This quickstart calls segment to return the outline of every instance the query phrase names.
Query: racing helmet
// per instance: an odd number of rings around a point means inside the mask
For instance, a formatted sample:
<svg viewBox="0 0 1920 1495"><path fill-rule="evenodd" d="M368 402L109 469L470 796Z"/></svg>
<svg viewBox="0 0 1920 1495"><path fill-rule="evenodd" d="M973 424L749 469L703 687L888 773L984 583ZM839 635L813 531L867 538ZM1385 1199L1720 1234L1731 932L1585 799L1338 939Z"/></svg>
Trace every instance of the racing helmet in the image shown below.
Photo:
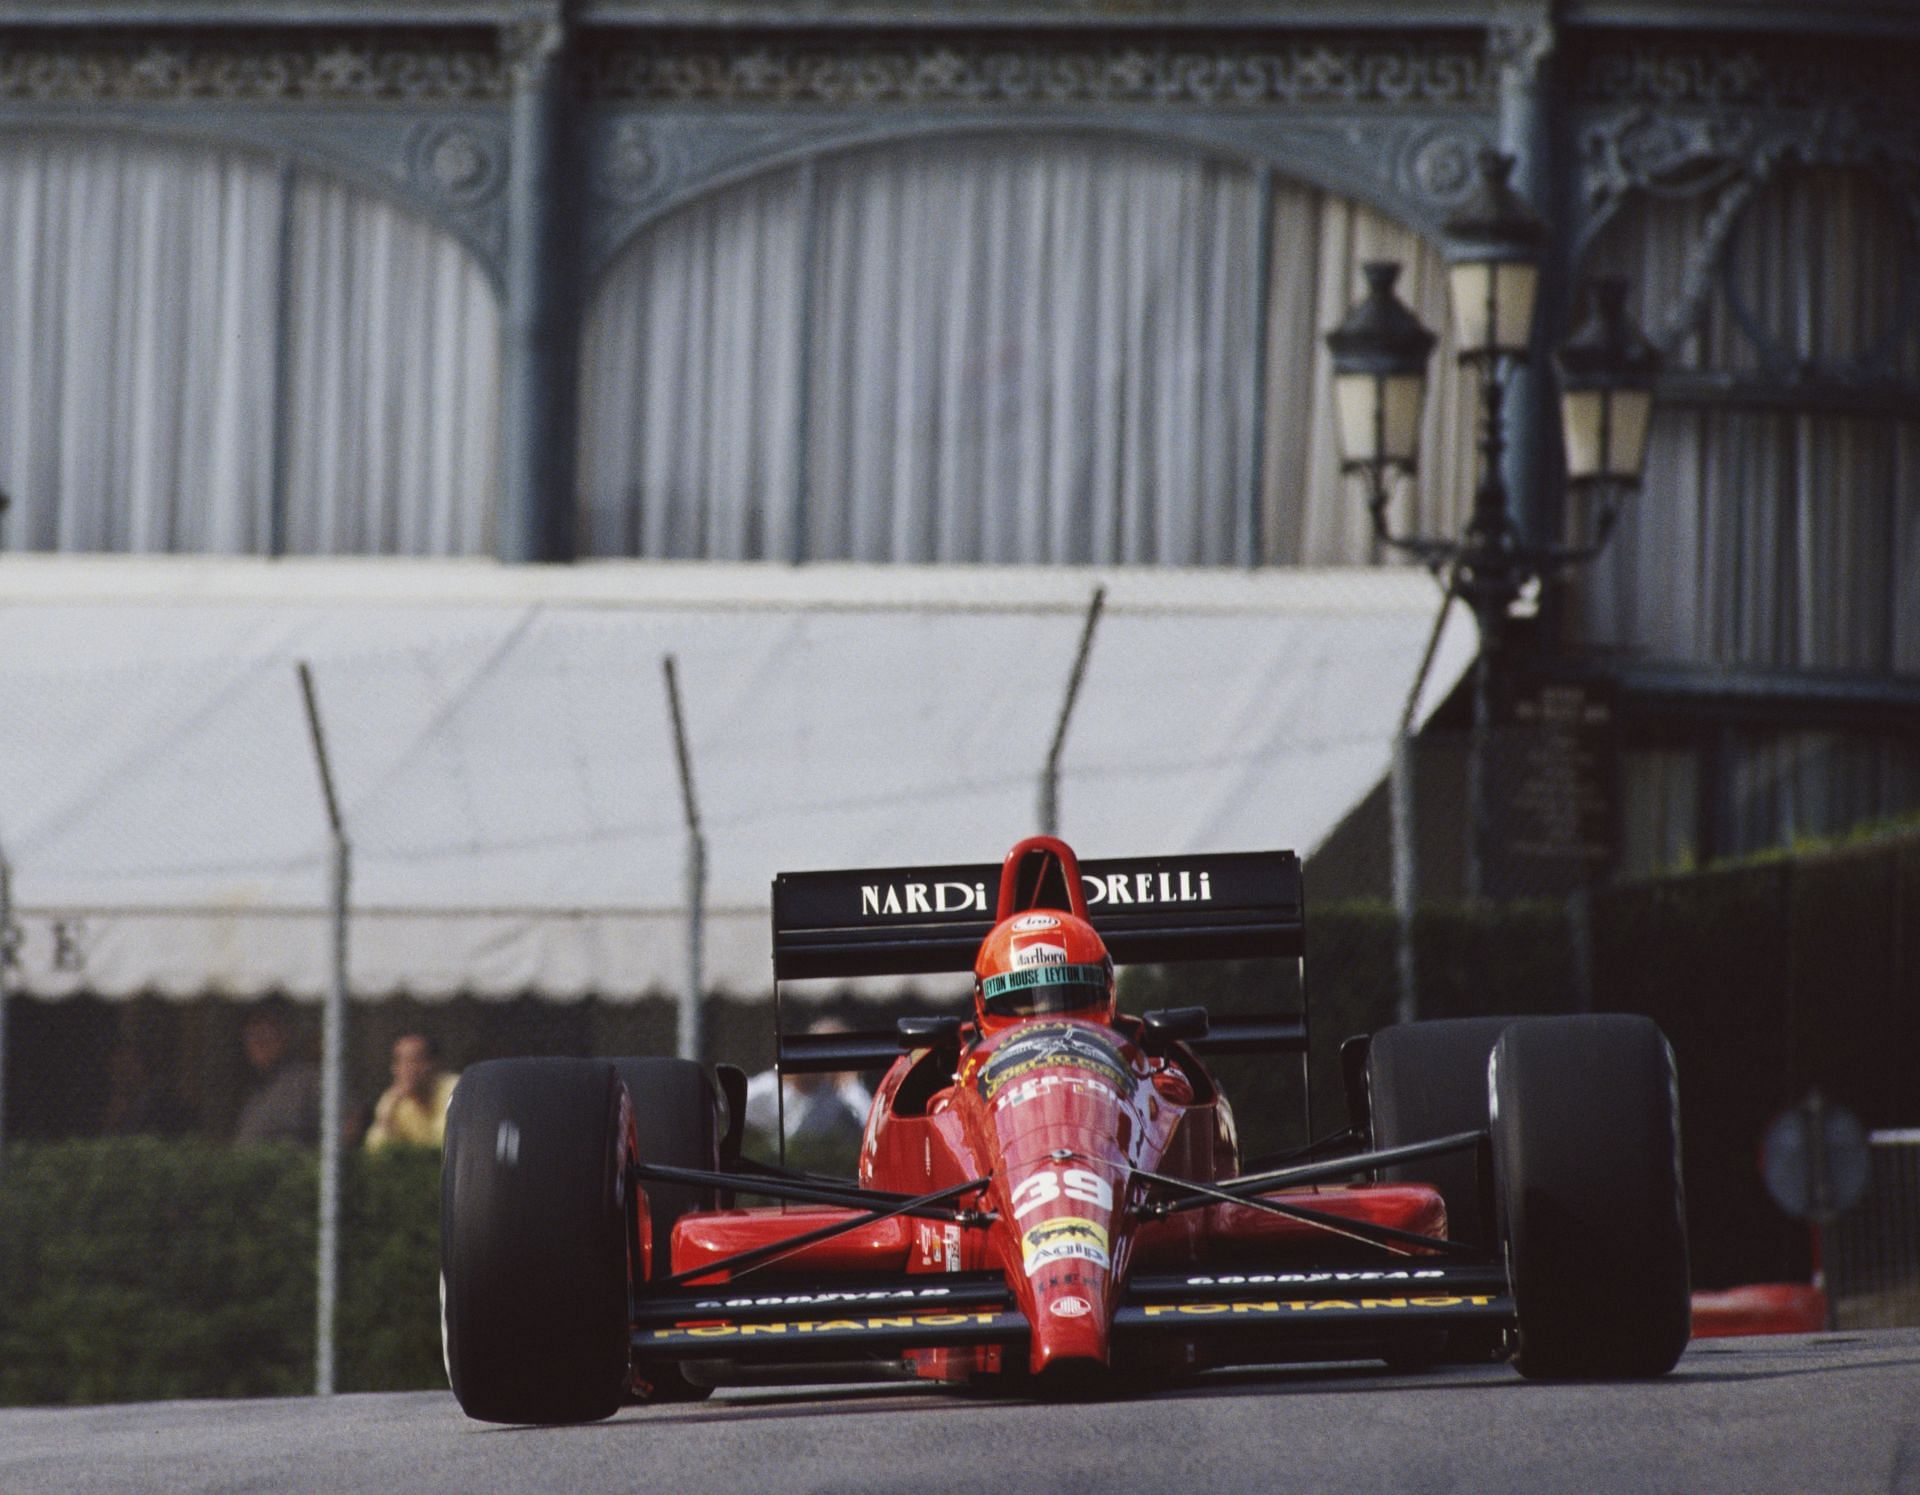
<svg viewBox="0 0 1920 1495"><path fill-rule="evenodd" d="M1110 1023L1115 1015L1114 965L1102 939L1085 919L1060 910L1032 909L1001 920L982 943L975 963L975 1015L981 1034L993 1032L1024 1018L1049 1015L1075 1016Z"/></svg>

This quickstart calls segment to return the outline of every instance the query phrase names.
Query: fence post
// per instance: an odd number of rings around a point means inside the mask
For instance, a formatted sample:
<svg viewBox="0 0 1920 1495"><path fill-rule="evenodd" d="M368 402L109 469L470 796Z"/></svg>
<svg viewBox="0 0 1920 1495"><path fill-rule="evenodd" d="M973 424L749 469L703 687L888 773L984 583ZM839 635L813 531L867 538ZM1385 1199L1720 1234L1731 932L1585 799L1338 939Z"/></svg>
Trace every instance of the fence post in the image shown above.
<svg viewBox="0 0 1920 1495"><path fill-rule="evenodd" d="M1104 605L1105 587L1094 589L1085 619L1067 689L1041 778L1039 797L1039 821L1042 834L1054 835L1058 834L1058 789L1059 765L1071 719L1084 676L1094 635Z"/></svg>
<svg viewBox="0 0 1920 1495"><path fill-rule="evenodd" d="M1458 594L1460 565L1456 559L1447 576L1442 597L1415 676L1406 697L1393 745L1389 791L1392 893L1396 916L1396 961L1398 985L1394 1020L1403 1023L1414 1021L1419 1013L1414 925L1417 902L1417 833L1415 815L1414 757L1420 701L1452 604Z"/></svg>
<svg viewBox="0 0 1920 1495"><path fill-rule="evenodd" d="M705 845L699 815L674 656L663 655L663 671L673 731L687 836L686 883L688 906L687 951L687 984L680 1006L678 1032L679 1057L699 1061L703 1046L703 948Z"/></svg>
<svg viewBox="0 0 1920 1495"><path fill-rule="evenodd" d="M328 1396L336 1390L335 1327L339 1269L339 1231L350 876L350 853L335 787L310 666L304 659L296 665L326 810L331 842L331 956L328 986L323 1009L318 1224L316 1258L316 1332L315 1395Z"/></svg>
<svg viewBox="0 0 1920 1495"><path fill-rule="evenodd" d="M4 1169L5 1149L6 1083L7 1061L7 1023L12 984L11 977L18 947L13 919L12 878L11 862L0 848L0 1169Z"/></svg>
<svg viewBox="0 0 1920 1495"><path fill-rule="evenodd" d="M1404 727L1394 735L1390 775L1391 883L1395 913L1397 990L1394 1021L1407 1024L1417 1017L1417 975L1414 927L1417 891L1416 879L1413 768L1414 736Z"/></svg>

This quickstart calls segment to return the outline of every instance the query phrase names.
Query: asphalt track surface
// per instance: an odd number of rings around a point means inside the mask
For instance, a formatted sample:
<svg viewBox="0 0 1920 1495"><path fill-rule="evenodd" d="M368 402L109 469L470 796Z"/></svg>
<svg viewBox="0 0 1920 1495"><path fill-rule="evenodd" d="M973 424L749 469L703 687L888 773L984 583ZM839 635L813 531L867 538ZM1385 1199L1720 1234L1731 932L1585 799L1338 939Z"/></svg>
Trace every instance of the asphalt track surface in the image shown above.
<svg viewBox="0 0 1920 1495"><path fill-rule="evenodd" d="M0 1490L12 1495L75 1491L567 1491L949 1491L1343 1491L1920 1492L1920 1329L1698 1342L1671 1377L1652 1383L1535 1384L1494 1366L1396 1377L1344 1367L1215 1374L1176 1391L1068 1405L970 1399L908 1384L832 1388L726 1389L706 1404L629 1410L607 1423L556 1429L498 1428L466 1421L448 1393L0 1411Z"/></svg>

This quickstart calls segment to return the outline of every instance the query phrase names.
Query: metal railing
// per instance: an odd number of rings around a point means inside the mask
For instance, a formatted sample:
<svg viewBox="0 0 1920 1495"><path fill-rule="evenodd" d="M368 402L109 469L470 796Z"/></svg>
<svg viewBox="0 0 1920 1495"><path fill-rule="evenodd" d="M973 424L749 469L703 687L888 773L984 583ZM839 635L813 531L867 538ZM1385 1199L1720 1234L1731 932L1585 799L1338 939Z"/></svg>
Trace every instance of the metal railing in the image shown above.
<svg viewBox="0 0 1920 1495"><path fill-rule="evenodd" d="M1834 1221L1825 1234L1824 1255L1835 1326L1847 1329L1920 1325L1920 1128L1875 1131L1869 1135L1870 1181L1862 1202Z"/></svg>

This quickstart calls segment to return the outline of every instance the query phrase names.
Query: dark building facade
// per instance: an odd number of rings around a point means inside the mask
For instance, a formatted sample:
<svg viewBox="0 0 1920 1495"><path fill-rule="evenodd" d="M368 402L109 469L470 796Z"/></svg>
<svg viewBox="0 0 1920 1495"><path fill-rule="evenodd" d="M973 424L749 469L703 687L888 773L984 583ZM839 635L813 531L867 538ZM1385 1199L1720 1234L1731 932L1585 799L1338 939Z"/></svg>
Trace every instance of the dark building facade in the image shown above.
<svg viewBox="0 0 1920 1495"><path fill-rule="evenodd" d="M1605 556L1541 608L1528 669L1605 699L1620 789L1606 866L1629 872L1735 853L1920 808L1920 103L1920 24L1902 4L1386 3L732 3L728 0L249 0L19 0L0 23L0 475L14 550L460 555L1232 567L1389 565L1339 471L1324 334L1357 295L1363 260L1400 260L1403 295L1433 330L1448 328L1444 230L1488 145L1516 156L1516 185L1549 225L1537 349L1565 337L1584 280L1617 271L1666 360L1646 479ZM1474 489L1474 392L1443 338L1428 397L1420 475L1395 502L1408 527L1457 531ZM1527 534L1556 538L1564 508L1552 381L1536 366L1517 391L1510 477Z"/></svg>

